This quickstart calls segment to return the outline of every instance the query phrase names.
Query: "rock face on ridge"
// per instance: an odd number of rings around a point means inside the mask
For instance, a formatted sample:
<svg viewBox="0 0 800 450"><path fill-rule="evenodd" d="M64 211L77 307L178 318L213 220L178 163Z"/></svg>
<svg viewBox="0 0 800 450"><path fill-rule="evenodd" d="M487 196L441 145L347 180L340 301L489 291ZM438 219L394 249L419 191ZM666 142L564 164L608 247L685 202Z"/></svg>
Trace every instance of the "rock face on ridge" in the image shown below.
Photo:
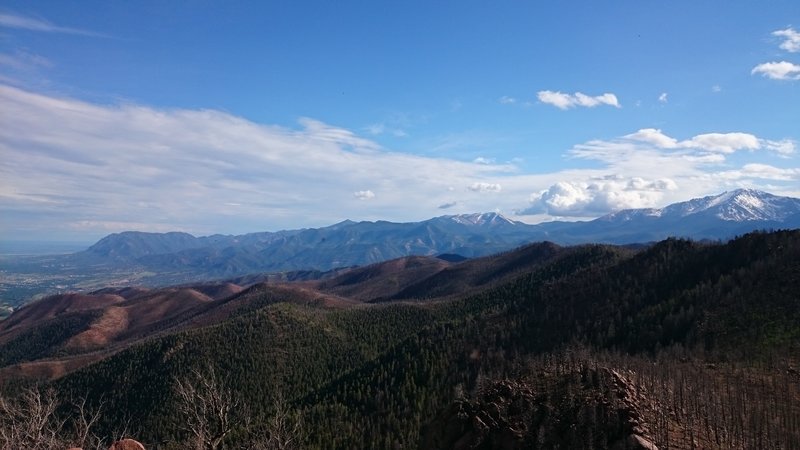
<svg viewBox="0 0 800 450"><path fill-rule="evenodd" d="M646 394L640 391L623 375L613 369L584 367L577 371L559 374L538 374L532 378L494 381L481 386L472 398L463 398L456 401L429 423L423 431L419 448L464 450L471 449L500 450L550 448L590 449L595 448L658 450L652 439L647 423L641 410L647 401Z"/></svg>

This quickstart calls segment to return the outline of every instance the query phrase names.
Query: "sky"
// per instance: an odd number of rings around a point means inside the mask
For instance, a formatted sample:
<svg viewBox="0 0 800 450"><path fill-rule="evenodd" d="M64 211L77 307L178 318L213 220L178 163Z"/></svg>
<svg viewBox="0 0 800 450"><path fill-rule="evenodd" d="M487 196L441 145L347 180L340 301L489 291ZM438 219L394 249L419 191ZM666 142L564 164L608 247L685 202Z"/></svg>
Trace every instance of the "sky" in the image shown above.
<svg viewBox="0 0 800 450"><path fill-rule="evenodd" d="M3 1L0 5L0 240L92 240L124 230L233 234L324 226L344 220L416 221L442 215L494 211L528 223L556 220L586 220L626 208L656 207L738 188L753 188L800 198L800 2L792 1L462 1L136 1Z"/></svg>

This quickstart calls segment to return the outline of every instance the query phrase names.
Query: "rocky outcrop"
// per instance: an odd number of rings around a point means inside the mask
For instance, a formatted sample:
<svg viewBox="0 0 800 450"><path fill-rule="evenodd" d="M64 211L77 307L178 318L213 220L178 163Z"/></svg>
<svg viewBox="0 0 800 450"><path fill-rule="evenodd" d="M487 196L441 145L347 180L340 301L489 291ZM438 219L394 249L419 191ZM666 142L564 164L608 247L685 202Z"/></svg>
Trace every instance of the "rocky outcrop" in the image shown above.
<svg viewBox="0 0 800 450"><path fill-rule="evenodd" d="M646 393L640 391L623 374L609 369L583 367L577 370L557 373L541 373L525 379L503 380L487 383L469 398L458 399L423 429L420 448L464 450L472 449L501 450L540 448L561 448L582 449L605 448L617 449L658 450L651 437L641 406L646 400Z"/></svg>
<svg viewBox="0 0 800 450"><path fill-rule="evenodd" d="M131 439L123 439L112 444L109 450L146 450L144 446L139 442L135 440Z"/></svg>
<svg viewBox="0 0 800 450"><path fill-rule="evenodd" d="M618 413L626 418L628 424L632 432L627 438L617 443L613 448L641 450L658 450L658 448L653 442L649 428L646 421L643 416L643 410L649 399L647 395L641 389L637 389L636 385L627 377L617 370L605 368L602 371L610 376L613 389L617 396L620 400L620 404L617 408Z"/></svg>

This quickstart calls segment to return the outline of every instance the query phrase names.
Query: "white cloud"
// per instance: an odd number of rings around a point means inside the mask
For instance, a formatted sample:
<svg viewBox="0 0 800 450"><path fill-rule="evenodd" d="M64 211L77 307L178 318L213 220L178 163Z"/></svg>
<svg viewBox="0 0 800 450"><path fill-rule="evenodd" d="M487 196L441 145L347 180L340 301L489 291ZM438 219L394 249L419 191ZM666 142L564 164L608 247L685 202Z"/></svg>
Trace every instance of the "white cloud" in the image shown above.
<svg viewBox="0 0 800 450"><path fill-rule="evenodd" d="M658 129L647 128L614 140L594 140L574 146L569 153L575 157L615 163L621 163L634 160L643 155L649 158L690 161L696 163L724 162L726 155L742 150L751 151L764 150L772 152L778 156L784 157L794 154L796 150L795 140L787 139L777 141L760 138L752 134L739 132L725 133L709 133L697 135L681 141L667 135Z"/></svg>
<svg viewBox="0 0 800 450"><path fill-rule="evenodd" d="M787 157L792 154L796 152L796 142L792 140L788 139L778 141L768 140L761 140L764 147L770 150L775 152L784 157Z"/></svg>
<svg viewBox="0 0 800 450"><path fill-rule="evenodd" d="M583 217L599 215L612 211L633 208L655 207L662 198L665 191L676 190L678 186L673 180L669 179L648 180L638 177L627 179L617 176L609 176L585 182L570 182L564 181L556 183L540 193L531 196L532 205L528 212L542 211L554 216L566 216Z"/></svg>
<svg viewBox="0 0 800 450"><path fill-rule="evenodd" d="M498 99L498 102L502 104L513 104L517 102L517 99L512 97L506 96L502 96L502 97Z"/></svg>
<svg viewBox="0 0 800 450"><path fill-rule="evenodd" d="M607 93L597 96L591 96L578 92L574 94L563 93L556 91L545 90L537 92L537 98L543 103L552 105L564 110L578 106L587 107L595 107L601 105L607 105L619 108L620 105L616 96L611 93Z"/></svg>
<svg viewBox="0 0 800 450"><path fill-rule="evenodd" d="M742 167L742 173L746 176L765 179L789 181L790 180L796 180L800 181L800 168L778 168L770 165L753 163L751 164L747 164Z"/></svg>
<svg viewBox="0 0 800 450"><path fill-rule="evenodd" d="M712 92L717 93L718 93L722 91L722 87L718 85L713 85L711 89Z"/></svg>
<svg viewBox="0 0 800 450"><path fill-rule="evenodd" d="M773 32L772 35L779 37L784 38L783 42L778 46L782 49L793 53L800 52L800 33L790 27L783 30L778 30Z"/></svg>
<svg viewBox="0 0 800 450"><path fill-rule="evenodd" d="M760 64L752 69L751 74L760 74L765 77L778 80L796 80L800 79L800 65L795 64L785 61L779 62L771 62Z"/></svg>
<svg viewBox="0 0 800 450"><path fill-rule="evenodd" d="M661 149L685 149L701 151L706 153L692 156L702 156L712 153L720 153L729 154L741 150L753 150L764 149L785 155L793 153L795 149L794 141L790 140L776 141L761 139L752 134L739 132L725 133L709 133L697 135L686 140L681 141L666 135L660 129L646 128L625 136L623 140L629 140L651 145Z"/></svg>
<svg viewBox="0 0 800 450"><path fill-rule="evenodd" d="M370 190L363 190L361 191L357 191L353 193L354 197L355 197L360 200L367 200L371 199L375 197L375 194Z"/></svg>
<svg viewBox="0 0 800 450"><path fill-rule="evenodd" d="M700 153L696 154L686 155L685 154L684 159L691 162L701 164L719 164L725 162L726 159L724 155L717 153Z"/></svg>
<svg viewBox="0 0 800 450"><path fill-rule="evenodd" d="M3 212L1 234L27 233L44 223L67 223L72 221L138 223L142 217L153 217L152 231L161 226L190 230L195 233L238 232L325 225L345 219L420 220L431 216L441 204L456 201L473 211L491 210L501 202L509 208L513 199L475 197L468 189L448 191L449 186L468 186L478 182L478 190L492 191L498 177L510 176L516 169L506 164L485 165L444 158L432 158L389 151L351 131L310 119L301 119L298 129L258 124L223 112L211 110L157 109L136 105L98 105L69 98L58 98L0 85L0 102L3 106L3 119L0 123L0 208ZM356 202L341 202L343 196L368 199L367 185L373 194L368 212ZM234 201L242 206L225 205Z"/></svg>
<svg viewBox="0 0 800 450"><path fill-rule="evenodd" d="M478 157L473 160L473 163L486 165L493 164L496 160L493 158Z"/></svg>
<svg viewBox="0 0 800 450"><path fill-rule="evenodd" d="M758 163L745 164L741 169L724 171L712 174L712 177L718 178L730 181L745 181L749 184L757 180L764 180L788 182L793 182L800 181L800 168L780 168L770 165Z"/></svg>
<svg viewBox="0 0 800 450"><path fill-rule="evenodd" d="M712 133L697 135L688 140L679 143L679 147L690 148L723 153L732 153L738 150L755 150L763 147L764 143L760 142L758 138L750 133Z"/></svg>
<svg viewBox="0 0 800 450"><path fill-rule="evenodd" d="M597 161L603 165L602 172L615 174L615 177L589 176L584 170L566 175L549 187L534 194L531 198L532 206L524 214L545 213L570 217L591 217L621 209L656 206L742 187L762 188L790 195L797 190L790 185L788 176L796 176L795 168L787 167L768 170L751 160L767 153L789 162L795 151L795 143L791 140L769 140L747 133L705 133L681 141L657 129L648 128L611 140L593 140L574 146L567 154L572 157ZM744 152L738 159L747 161L741 168L721 170L732 166L725 158L734 152ZM784 187L763 184L767 179L788 184ZM643 174L658 174L659 178L654 181Z"/></svg>
<svg viewBox="0 0 800 450"><path fill-rule="evenodd" d="M662 133L660 129L647 128L649 129L641 129L634 133L624 136L626 138L632 140L650 144L660 148L675 148L677 145L677 140Z"/></svg>
<svg viewBox="0 0 800 450"><path fill-rule="evenodd" d="M592 164L540 173L522 173L514 164L489 164L393 152L351 131L307 118L294 128L258 124L224 112L209 110L157 109L139 105L98 105L70 98L60 98L0 85L3 118L0 122L0 218L0 233L4 236L46 236L52 239L57 233L80 232L82 237L99 237L109 229L182 230L198 234L246 232L327 225L344 219L409 221L427 219L443 209L456 207L465 212L500 210L510 212L528 206L531 193L535 191L539 209L574 217L598 215L621 207L656 206L746 185L763 186L768 174L771 184L785 184L783 192L797 192L794 140L770 140L743 133L708 133L680 140L652 127L610 140L590 140L567 151L567 159L592 160ZM731 149L739 152L735 164L725 160ZM750 165L772 162L774 169Z"/></svg>
<svg viewBox="0 0 800 450"><path fill-rule="evenodd" d="M502 189L501 185L496 183L479 182L475 182L468 186L469 191L478 192L484 193L487 192L500 192Z"/></svg>
<svg viewBox="0 0 800 450"><path fill-rule="evenodd" d="M22 29L32 31L81 35L98 37L102 37L105 35L85 30L54 25L46 20L5 13L0 13L0 26L11 28Z"/></svg>
<svg viewBox="0 0 800 450"><path fill-rule="evenodd" d="M668 93L664 92L665 93L661 93L658 98L658 101L662 103L668 103Z"/></svg>

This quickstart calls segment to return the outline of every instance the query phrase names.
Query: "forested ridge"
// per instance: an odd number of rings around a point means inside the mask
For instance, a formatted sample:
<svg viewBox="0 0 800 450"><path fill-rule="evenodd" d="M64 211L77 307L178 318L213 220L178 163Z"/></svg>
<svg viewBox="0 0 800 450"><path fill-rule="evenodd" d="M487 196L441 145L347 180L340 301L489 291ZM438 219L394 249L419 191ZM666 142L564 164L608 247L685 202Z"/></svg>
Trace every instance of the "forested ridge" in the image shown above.
<svg viewBox="0 0 800 450"><path fill-rule="evenodd" d="M565 247L537 243L504 254L452 264L399 264L395 270L416 270L414 278L373 268L338 285L335 278L316 285L261 285L177 315L150 337L116 349L97 362L46 383L67 405L86 397L88 405L103 409L94 431L100 436L114 436L124 429L151 448L186 448L191 437L181 402L180 382L206 376L235 399L234 422L219 448L238 448L266 440L276 429L262 426L281 414L296 423L296 448L611 448L634 434L665 448L800 448L800 396L797 373L800 353L800 230L748 234L723 244L669 239L640 250L600 245ZM84 325L68 315L37 333L22 334L1 348L4 366L25 360L11 348L34 349L40 356L57 355L66 330ZM10 399L30 382L16 379L4 385ZM481 417L486 429L461 422L461 417ZM392 280L390 288L379 288L382 277ZM73 410L63 407L59 412L68 418ZM625 418L635 409L636 424ZM358 301L337 297L345 291Z"/></svg>

